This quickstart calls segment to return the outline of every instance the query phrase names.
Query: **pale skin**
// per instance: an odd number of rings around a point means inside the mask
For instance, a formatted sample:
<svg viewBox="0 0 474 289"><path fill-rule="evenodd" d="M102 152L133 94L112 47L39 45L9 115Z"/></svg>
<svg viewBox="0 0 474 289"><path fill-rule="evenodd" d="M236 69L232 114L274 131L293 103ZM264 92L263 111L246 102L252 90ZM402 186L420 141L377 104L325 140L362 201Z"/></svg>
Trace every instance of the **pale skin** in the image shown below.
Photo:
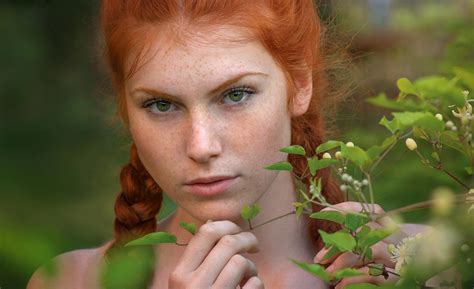
<svg viewBox="0 0 474 289"><path fill-rule="evenodd" d="M286 159L286 154L280 153L278 149L291 144L291 118L305 113L311 98L311 78L297 80L297 92L293 106L288 108L284 72L260 43L253 41L242 43L230 43L221 36L232 38L246 35L244 30L233 27L212 28L215 34L195 33L193 37L187 36L185 45L177 43L158 30L150 51L150 58L126 84L126 104L129 121L128 126L144 166L159 185L178 205L178 211L158 224L158 231L167 231L176 235L179 242L188 246L164 245L155 247L159 258L156 264L153 289L210 288L235 288L239 286L244 289L269 288L329 288L324 282L308 274L291 263L290 258L305 262L318 261L324 252L315 252L308 236L305 217L298 219L291 215L248 232L248 224L239 217L243 205L258 202L262 212L252 221L257 224L292 211L291 203L296 201L291 173L263 170L264 166ZM186 184L193 179L218 175L236 178L228 190L216 196L199 196L190 192ZM97 256L103 251L66 253L58 259L65 265L75 257L82 269L72 266L66 268L62 276L85 274L84 268L97 268L95 263L87 263L86 254ZM374 246L374 258L392 268L386 248L388 240ZM358 256L343 254L328 261L334 270L350 265ZM355 282L385 282L379 277L365 276L345 279L338 287ZM194 237L179 226L179 221L194 223L200 228ZM29 289L45 288L38 273L30 280ZM360 211L360 204L347 202L337 205L347 211ZM400 236L412 235L422 228L415 226L403 226ZM73 279L62 277L69 288L81 288L82 279L67 283ZM88 271L89 277L93 279L97 273ZM238 81L228 83L231 78ZM227 90L234 87L232 94Z"/></svg>

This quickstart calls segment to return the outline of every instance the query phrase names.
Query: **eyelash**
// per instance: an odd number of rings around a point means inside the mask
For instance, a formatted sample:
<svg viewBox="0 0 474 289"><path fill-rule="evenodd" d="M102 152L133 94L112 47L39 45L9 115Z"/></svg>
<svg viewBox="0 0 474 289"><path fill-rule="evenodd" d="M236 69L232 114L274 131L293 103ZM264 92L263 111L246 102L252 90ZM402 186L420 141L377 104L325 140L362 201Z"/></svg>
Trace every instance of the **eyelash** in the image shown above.
<svg viewBox="0 0 474 289"><path fill-rule="evenodd" d="M242 92L247 93L247 95L243 97L243 101L235 102L231 104L227 104L233 106L241 105L243 104L251 98L256 92L255 90L248 86L244 85L240 86L233 86L224 91L221 96L222 98L223 99L233 92ZM154 97L145 101L142 106L144 108L151 110L151 106L161 101L164 102L169 103L173 106L173 103L165 99L156 97ZM167 112L165 112L157 113L153 112L153 113L158 114L163 114ZM220 104L226 104L221 100Z"/></svg>

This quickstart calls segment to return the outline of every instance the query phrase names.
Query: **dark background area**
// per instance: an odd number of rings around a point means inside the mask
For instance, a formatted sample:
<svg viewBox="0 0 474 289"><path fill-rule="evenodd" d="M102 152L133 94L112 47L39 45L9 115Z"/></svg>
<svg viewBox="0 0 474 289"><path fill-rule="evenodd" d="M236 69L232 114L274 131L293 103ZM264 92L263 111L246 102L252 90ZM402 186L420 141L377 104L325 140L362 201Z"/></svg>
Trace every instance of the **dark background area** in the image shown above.
<svg viewBox="0 0 474 289"><path fill-rule="evenodd" d="M99 246L113 236L113 203L119 188L118 176L121 166L127 162L130 142L115 113L116 108L101 56L101 38L97 21L99 2L91 0L71 1L48 0L24 1L3 1L0 5L0 136L0 289L24 288L29 277L36 268L57 254L75 249ZM349 50L352 54L355 66L347 70L347 78L355 84L350 96L342 103L335 117L343 139L352 141L365 148L388 135L377 123L385 111L366 104L364 99L383 91L392 96L397 95L396 80L401 77L414 78L421 75L439 73L449 75L451 67L459 64L474 71L474 33L473 27L474 1L359 1L325 1L321 9L323 17L331 18L336 29L347 36ZM381 169L381 174L376 180L376 200L388 209L427 199L434 188L441 185L459 188L443 175L423 168L417 159L410 156L400 147ZM411 222L424 222L427 212L418 212L404 217ZM453 171L467 178L456 166L453 159Z"/></svg>

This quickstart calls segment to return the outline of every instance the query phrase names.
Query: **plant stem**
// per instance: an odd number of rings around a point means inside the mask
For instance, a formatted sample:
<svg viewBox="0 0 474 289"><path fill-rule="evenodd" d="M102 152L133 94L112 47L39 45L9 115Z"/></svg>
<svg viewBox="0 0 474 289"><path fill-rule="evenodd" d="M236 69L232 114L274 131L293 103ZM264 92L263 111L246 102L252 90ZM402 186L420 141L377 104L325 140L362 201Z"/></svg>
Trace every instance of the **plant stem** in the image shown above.
<svg viewBox="0 0 474 289"><path fill-rule="evenodd" d="M263 222L254 226L255 227L251 227L250 230L253 230L259 227L274 221L290 215L295 214L296 214L296 211L292 211L290 212L285 214L271 219Z"/></svg>
<svg viewBox="0 0 474 289"><path fill-rule="evenodd" d="M371 177L369 173L365 173L366 177L368 181L369 192L370 196L371 205L372 205L371 209L371 213L373 214L375 209L374 202L374 196L373 192L372 185Z"/></svg>
<svg viewBox="0 0 474 289"><path fill-rule="evenodd" d="M433 200L427 200L429 201L425 201L409 205L380 214L375 214L377 220L386 216L392 215L396 214L410 211L418 209L428 208L432 206L434 202ZM471 194L466 193L468 194L464 194L456 196L456 200L453 202L456 204L465 204L470 202L466 202L465 198Z"/></svg>
<svg viewBox="0 0 474 289"><path fill-rule="evenodd" d="M440 170L446 174L459 184L469 191L470 190L469 186L468 186L464 183L458 178L445 169L441 167L441 168L437 169Z"/></svg>

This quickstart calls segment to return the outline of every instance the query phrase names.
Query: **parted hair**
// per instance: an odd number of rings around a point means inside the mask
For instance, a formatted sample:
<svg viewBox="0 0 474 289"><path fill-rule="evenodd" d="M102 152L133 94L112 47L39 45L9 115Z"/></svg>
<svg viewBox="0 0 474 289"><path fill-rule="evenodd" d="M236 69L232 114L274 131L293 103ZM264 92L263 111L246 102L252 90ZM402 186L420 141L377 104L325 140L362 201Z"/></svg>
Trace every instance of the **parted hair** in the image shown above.
<svg viewBox="0 0 474 289"><path fill-rule="evenodd" d="M284 71L287 85L288 105L292 103L297 90L297 81L310 71L312 75L312 97L307 113L291 119L291 143L302 145L308 153L312 151L325 140L325 124L323 118L323 110L326 104L332 101L327 78L322 39L323 27L320 23L316 5L312 0L102 0L101 25L105 41L105 56L110 73L110 77L115 90L119 113L127 128L128 120L125 102L125 82L139 69L151 42L151 29L168 29L178 37L185 37L188 27L209 27L221 25L232 25L248 29L251 35L263 45ZM130 150L130 162L122 167L120 176L121 190L115 202L115 239L111 247L121 246L130 239L139 237L156 230L156 216L160 210L162 199L162 192L159 186L148 173L140 160L136 147L133 143ZM323 170L318 173L323 179L323 194L330 203L337 203L343 201L344 197L332 179L328 170ZM316 251L323 246L317 229L329 231L336 230L331 223L311 219L307 225ZM306 159L290 155L288 160L293 166L295 175L302 175L306 167ZM302 180L309 186L309 176ZM313 211L322 209L314 205ZM170 25L179 29L169 29Z"/></svg>

